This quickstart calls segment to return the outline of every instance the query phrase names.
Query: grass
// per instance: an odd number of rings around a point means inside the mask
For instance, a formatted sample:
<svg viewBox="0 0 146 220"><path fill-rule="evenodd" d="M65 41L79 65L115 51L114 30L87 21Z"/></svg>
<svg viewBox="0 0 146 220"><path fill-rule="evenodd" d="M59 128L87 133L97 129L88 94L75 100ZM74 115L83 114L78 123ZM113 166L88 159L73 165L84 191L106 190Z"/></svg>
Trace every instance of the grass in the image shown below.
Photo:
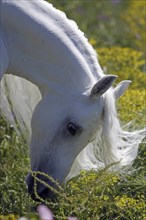
<svg viewBox="0 0 146 220"><path fill-rule="evenodd" d="M62 1L51 0L56 8L61 9L67 13L68 17L76 21L80 27L86 34L97 51L99 55L99 60L104 71L110 74L115 74L119 76L119 81L125 79L132 79L133 83L123 97L117 102L118 114L123 124L134 120L134 128L144 127L145 123L145 99L145 91L146 79L144 73L144 55L143 46L145 13L144 15L145 1L136 1L132 0L120 1L86 1L71 1L60 0ZM64 185L58 194L58 201L53 204L47 200L49 206L53 211L56 219L67 219L67 216L76 216L80 219L87 220L91 219L94 220L142 220L146 217L145 208L145 203L146 199L144 194L145 186L145 172L146 166L145 161L146 151L145 144L141 144L138 156L130 170L125 174L121 172L109 172L109 168L103 169L96 172L92 170L88 172L83 171L80 175L74 178ZM25 216L33 220L38 218L34 211L35 207L38 203L33 202L28 195L25 180L27 174L30 169L29 150L26 144L15 132L12 126L10 125L1 116L0 123L0 176L0 220L13 220L18 219L18 216ZM138 18L134 23L134 17Z"/></svg>

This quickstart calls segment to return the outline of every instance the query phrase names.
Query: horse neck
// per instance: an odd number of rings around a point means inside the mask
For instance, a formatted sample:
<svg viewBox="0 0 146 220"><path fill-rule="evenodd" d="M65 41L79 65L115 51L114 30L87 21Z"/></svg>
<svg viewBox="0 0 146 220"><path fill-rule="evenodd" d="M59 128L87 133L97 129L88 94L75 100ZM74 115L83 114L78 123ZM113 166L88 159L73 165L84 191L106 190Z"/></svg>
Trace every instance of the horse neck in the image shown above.
<svg viewBox="0 0 146 220"><path fill-rule="evenodd" d="M18 5L9 4L7 8L8 12L5 20L5 24L8 42L8 49L11 62L11 68L9 68L9 72L24 78L30 81L38 86L42 94L43 94L54 88L65 87L71 90L77 91L86 89L97 80L95 78L103 74L98 64L93 57L95 55L86 40L79 31L75 25L68 21L64 15L45 2L39 1L34 2L21 0L14 3ZM96 75L98 71L98 76Z"/></svg>

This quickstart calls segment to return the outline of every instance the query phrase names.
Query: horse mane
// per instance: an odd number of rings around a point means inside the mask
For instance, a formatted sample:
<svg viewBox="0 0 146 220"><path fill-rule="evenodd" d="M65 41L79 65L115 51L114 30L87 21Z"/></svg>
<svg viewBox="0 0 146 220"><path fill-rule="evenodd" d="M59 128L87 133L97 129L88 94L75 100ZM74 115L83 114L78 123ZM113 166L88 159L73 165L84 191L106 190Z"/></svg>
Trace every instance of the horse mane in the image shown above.
<svg viewBox="0 0 146 220"><path fill-rule="evenodd" d="M25 142L29 143L31 134L31 118L35 107L40 100L41 99L41 95L39 89L35 85L28 81L24 79L17 76L11 75L5 75L2 80L0 86L1 95L0 104L0 108L2 112L2 113L6 119L8 121L13 125L17 133L22 137Z"/></svg>
<svg viewBox="0 0 146 220"><path fill-rule="evenodd" d="M98 169L98 168L113 162L120 162L120 164L125 166L131 164L137 155L138 147L144 137L144 130L136 131L132 132L128 131L123 131L118 118L115 104L115 100L112 89L111 89L106 92L105 97L105 104L103 116L101 123L101 126L96 139L93 143L88 144L82 152L78 156L75 161L67 178L77 175L81 169ZM39 89L33 84L26 80L16 76L12 75L5 75L2 80L0 89L1 91L1 100L0 107L4 115L9 122L13 124L18 133L23 134L25 141L29 142L31 134L31 127L30 123L33 112L35 107L40 100L41 96ZM93 74L96 78L103 75L102 71L98 63L97 56L94 50L88 41L83 33L78 28L75 22L68 20L63 12L55 9L51 6L49 6L50 8L60 20L60 24L64 30L70 37L73 43L77 46L79 51L84 57Z"/></svg>
<svg viewBox="0 0 146 220"><path fill-rule="evenodd" d="M139 130L135 131L129 131L129 123L125 125L123 130L117 114L115 98L113 94L113 88L110 88L105 94L104 112L101 124L96 140L86 146L81 152L76 159L67 178L67 180L75 176L82 170L97 170L101 168L105 167L111 164L115 164L111 169L116 169L124 171L129 169L132 164L137 156L138 152L139 145L145 137L146 133L146 129Z"/></svg>

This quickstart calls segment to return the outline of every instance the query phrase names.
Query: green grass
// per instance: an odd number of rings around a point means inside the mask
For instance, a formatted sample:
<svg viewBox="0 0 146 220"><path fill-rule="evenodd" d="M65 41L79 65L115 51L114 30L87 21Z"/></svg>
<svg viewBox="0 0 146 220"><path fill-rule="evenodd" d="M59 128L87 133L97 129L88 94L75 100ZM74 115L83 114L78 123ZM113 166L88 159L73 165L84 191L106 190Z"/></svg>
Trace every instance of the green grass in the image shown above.
<svg viewBox="0 0 146 220"><path fill-rule="evenodd" d="M51 0L57 8L61 9L67 13L68 17L76 21L81 29L85 32L98 53L101 65L108 74L115 74L119 76L117 82L126 79L132 79L132 84L122 98L117 102L118 114L123 124L128 122L134 119L134 128L142 128L145 124L145 103L145 93L146 78L144 74L144 56L143 52L144 26L145 17L144 13L145 5L145 1L140 1L128 0L117 3L105 0L91 1L79 1ZM108 168L97 171L83 172L63 186L58 195L58 201L53 204L47 200L48 205L53 211L57 219L67 219L67 216L76 216L82 220L113 220L143 220L145 216L145 199L144 195L146 163L145 165L146 148L144 144L141 144L138 156L129 173L123 174L119 172L111 173ZM38 204L31 200L27 192L25 181L26 175L30 169L29 150L27 145L15 132L13 128L2 117L0 120L0 210L0 219L5 220L13 220L18 219L18 216L26 216L30 219L34 219L38 218L34 211L34 207Z"/></svg>

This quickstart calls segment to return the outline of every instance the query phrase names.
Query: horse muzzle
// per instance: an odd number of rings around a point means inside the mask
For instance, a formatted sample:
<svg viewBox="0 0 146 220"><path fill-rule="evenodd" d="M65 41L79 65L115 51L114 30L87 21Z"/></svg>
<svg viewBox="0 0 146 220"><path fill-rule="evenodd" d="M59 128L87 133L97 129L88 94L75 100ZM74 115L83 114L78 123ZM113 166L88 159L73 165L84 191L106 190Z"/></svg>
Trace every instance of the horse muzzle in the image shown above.
<svg viewBox="0 0 146 220"><path fill-rule="evenodd" d="M35 201L44 202L45 204L45 200L50 200L55 202L57 199L57 194L56 192L60 191L59 190L55 183L50 180L42 175L40 174L36 174L34 177L30 172L27 176L26 181L28 189L28 191L31 196L31 198Z"/></svg>

